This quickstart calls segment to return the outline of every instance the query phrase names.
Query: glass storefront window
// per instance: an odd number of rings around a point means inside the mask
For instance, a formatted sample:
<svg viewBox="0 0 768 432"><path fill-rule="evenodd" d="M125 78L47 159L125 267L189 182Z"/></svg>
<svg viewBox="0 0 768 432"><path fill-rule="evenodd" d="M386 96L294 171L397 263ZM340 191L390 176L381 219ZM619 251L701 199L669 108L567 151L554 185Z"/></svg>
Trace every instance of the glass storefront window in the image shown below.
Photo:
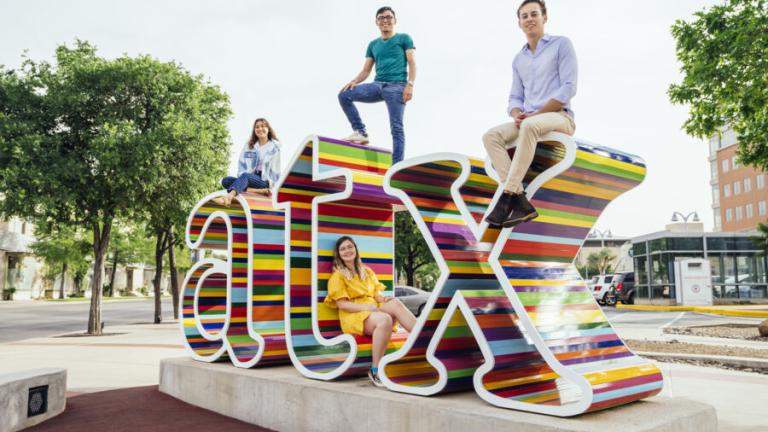
<svg viewBox="0 0 768 432"><path fill-rule="evenodd" d="M711 276L713 284L719 283L723 283L722 266L722 257L718 254L716 255L709 255L708 259L710 263L711 272Z"/></svg>
<svg viewBox="0 0 768 432"><path fill-rule="evenodd" d="M659 239L651 240L648 245L650 252L661 251L666 251L667 249L667 239L665 238L661 238L663 239Z"/></svg>
<svg viewBox="0 0 768 432"><path fill-rule="evenodd" d="M668 264L666 258L666 254L659 254L651 256L651 269L652 267L651 275L653 284L663 284L669 282L668 275Z"/></svg>
<svg viewBox="0 0 768 432"><path fill-rule="evenodd" d="M670 238L667 242L668 250L673 251L699 251L703 250L703 238Z"/></svg>
<svg viewBox="0 0 768 432"><path fill-rule="evenodd" d="M632 250L633 256L638 257L636 256L643 255L646 253L646 242L639 242L641 243L636 243L632 245Z"/></svg>
<svg viewBox="0 0 768 432"><path fill-rule="evenodd" d="M741 284L742 283L755 283L756 281L755 256L736 256L737 270L737 282Z"/></svg>
<svg viewBox="0 0 768 432"><path fill-rule="evenodd" d="M646 285L636 285L636 298L639 299L648 299L649 295L649 287Z"/></svg>
<svg viewBox="0 0 768 432"><path fill-rule="evenodd" d="M636 256L634 261L636 280L638 284L648 284L648 278L647 257L643 255L644 256Z"/></svg>
<svg viewBox="0 0 768 432"><path fill-rule="evenodd" d="M662 285L660 286L652 286L651 291L651 299L669 299L670 295L674 295L674 292L669 285Z"/></svg>
<svg viewBox="0 0 768 432"><path fill-rule="evenodd" d="M765 264L766 257L759 255L755 257L756 263L755 267L756 269L756 283L766 283L766 279Z"/></svg>

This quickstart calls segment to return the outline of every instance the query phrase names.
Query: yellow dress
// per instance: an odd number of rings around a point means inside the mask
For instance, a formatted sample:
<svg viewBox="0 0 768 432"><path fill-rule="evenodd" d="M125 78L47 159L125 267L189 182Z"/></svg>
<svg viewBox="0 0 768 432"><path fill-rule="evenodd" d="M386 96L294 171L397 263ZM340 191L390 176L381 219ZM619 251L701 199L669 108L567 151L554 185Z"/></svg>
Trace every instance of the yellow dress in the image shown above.
<svg viewBox="0 0 768 432"><path fill-rule="evenodd" d="M370 304L378 306L382 305L375 300L375 296L382 293L386 288L378 279L374 272L370 268L366 267L366 276L364 280L360 279L359 275L355 275L353 279L349 279L340 272L336 270L328 281L328 293L323 303L332 308L337 308L336 304L336 300L346 298L350 301L356 304ZM345 333L359 335L364 335L364 322L372 311L347 312L339 309L339 318L342 330Z"/></svg>

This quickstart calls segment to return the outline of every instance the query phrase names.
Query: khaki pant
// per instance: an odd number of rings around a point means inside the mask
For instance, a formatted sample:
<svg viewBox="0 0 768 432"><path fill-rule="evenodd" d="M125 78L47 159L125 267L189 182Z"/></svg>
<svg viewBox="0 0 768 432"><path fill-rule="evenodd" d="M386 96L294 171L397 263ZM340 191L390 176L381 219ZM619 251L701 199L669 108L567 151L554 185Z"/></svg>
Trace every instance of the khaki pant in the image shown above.
<svg viewBox="0 0 768 432"><path fill-rule="evenodd" d="M575 130L575 124L572 118L563 111L536 115L525 119L518 128L514 121L497 126L487 131L483 136L482 140L495 170L504 186L505 191L513 193L523 193L522 181L533 159L539 137L551 131L556 131L572 135ZM513 146L517 148L511 161L507 149Z"/></svg>

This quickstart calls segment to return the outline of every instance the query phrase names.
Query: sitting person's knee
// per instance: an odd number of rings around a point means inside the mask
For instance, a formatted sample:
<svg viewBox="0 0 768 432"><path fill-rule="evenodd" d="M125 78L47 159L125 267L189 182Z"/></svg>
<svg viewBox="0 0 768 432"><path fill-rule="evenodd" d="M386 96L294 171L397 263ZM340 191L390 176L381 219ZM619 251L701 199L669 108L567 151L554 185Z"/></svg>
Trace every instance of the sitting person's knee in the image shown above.
<svg viewBox="0 0 768 432"><path fill-rule="evenodd" d="M530 119L526 119L521 123L520 128L520 134L528 134L532 133L537 135L537 136L541 134L541 127L539 123L535 121L530 121Z"/></svg>
<svg viewBox="0 0 768 432"><path fill-rule="evenodd" d="M482 139L484 146L487 150L491 150L491 148L499 145L500 138L500 134L492 129L483 134Z"/></svg>

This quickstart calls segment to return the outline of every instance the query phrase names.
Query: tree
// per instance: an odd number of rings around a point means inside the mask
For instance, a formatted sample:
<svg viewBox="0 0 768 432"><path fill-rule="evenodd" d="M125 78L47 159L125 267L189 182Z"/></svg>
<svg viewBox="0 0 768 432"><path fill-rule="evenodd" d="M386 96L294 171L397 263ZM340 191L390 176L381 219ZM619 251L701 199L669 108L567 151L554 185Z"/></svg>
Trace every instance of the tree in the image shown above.
<svg viewBox="0 0 768 432"><path fill-rule="evenodd" d="M114 284L116 273L116 269L121 265L125 266L130 264L151 262L152 250L151 242L147 238L145 231L142 226L134 223L131 224L119 223L113 231L113 235L109 245L108 258L112 265L109 284L109 296L114 296Z"/></svg>
<svg viewBox="0 0 768 432"><path fill-rule="evenodd" d="M161 299L161 284L164 262L163 257L167 252L170 275L170 285L175 319L179 317L179 291L176 258L176 247L181 246L189 212L201 197L219 187L217 182L226 172L229 162L230 139L226 122L232 116L227 97L217 87L200 82L199 77L194 79L179 69L155 63L156 70L151 83L153 106L151 113L152 130L155 138L165 143L169 151L162 153L158 162L163 166L163 176L158 179L157 187L145 195L143 205L147 209L145 216L149 230L155 236L155 278L153 282L155 299L154 323L162 322Z"/></svg>
<svg viewBox="0 0 768 432"><path fill-rule="evenodd" d="M608 249L604 248L597 252L593 252L588 255L587 260L586 267L591 275L603 275L613 271L613 264L617 257Z"/></svg>
<svg viewBox="0 0 768 432"><path fill-rule="evenodd" d="M152 211L146 203L161 190L170 191L185 189L186 183L168 184L166 165L178 149L174 147L180 140L190 138L187 128L200 132L194 138L211 153L222 153L227 158L229 146L228 135L222 132L231 113L227 96L216 87L189 73L173 62L162 63L147 56L132 58L125 56L110 60L98 57L95 47L79 40L74 48L57 47L55 64L26 60L21 71L0 71L0 183L4 188L0 204L0 214L21 216L41 226L86 226L92 233L93 263L92 294L88 325L88 334L101 334L100 307L103 269L115 219L136 220ZM199 165L209 161L192 159L189 163Z"/></svg>
<svg viewBox="0 0 768 432"><path fill-rule="evenodd" d="M684 126L687 133L696 137L707 138L730 126L736 134L739 142L739 156L742 162L764 169L768 169L768 0L728 0L724 3L696 13L692 21L677 20L671 29L677 44L677 57L681 64L684 77L682 83L670 85L668 92L670 99L674 104L690 104L690 114Z"/></svg>
<svg viewBox="0 0 768 432"><path fill-rule="evenodd" d="M396 256L395 267L406 275L407 285L411 286L415 286L415 277L418 270L427 265L436 263L434 258L410 213L403 211L395 213L395 244Z"/></svg>
<svg viewBox="0 0 768 432"><path fill-rule="evenodd" d="M78 276L81 281L87 271L89 264L89 253L91 246L81 231L70 228L65 228L57 231L49 232L37 231L37 241L30 246L36 256L42 260L46 268L45 277L55 281L55 277L60 274L61 278L59 290L59 299L65 299L65 281L68 274L74 277L76 284L76 291L79 291Z"/></svg>

